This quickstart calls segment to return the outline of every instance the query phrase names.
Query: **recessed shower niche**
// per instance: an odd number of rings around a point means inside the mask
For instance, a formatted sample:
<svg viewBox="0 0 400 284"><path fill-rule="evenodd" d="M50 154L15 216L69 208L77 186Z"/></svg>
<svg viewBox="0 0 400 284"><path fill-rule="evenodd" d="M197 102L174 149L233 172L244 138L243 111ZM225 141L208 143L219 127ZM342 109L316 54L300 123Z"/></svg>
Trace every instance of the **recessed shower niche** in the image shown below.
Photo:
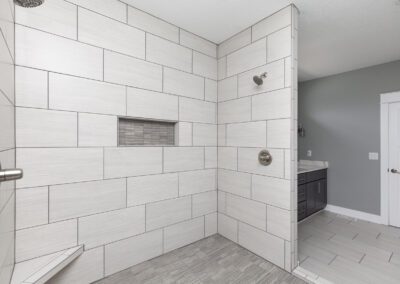
<svg viewBox="0 0 400 284"><path fill-rule="evenodd" d="M159 145L166 145L171 146L175 145L175 122L147 120L132 118L120 117L118 121L118 145L122 147L127 146Z"/></svg>

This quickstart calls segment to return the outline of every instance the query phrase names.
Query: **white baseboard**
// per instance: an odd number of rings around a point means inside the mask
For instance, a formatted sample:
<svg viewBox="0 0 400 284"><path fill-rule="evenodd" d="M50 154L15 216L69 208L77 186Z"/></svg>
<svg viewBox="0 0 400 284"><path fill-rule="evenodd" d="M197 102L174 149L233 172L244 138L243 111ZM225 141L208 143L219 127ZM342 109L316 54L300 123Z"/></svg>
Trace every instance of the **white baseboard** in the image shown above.
<svg viewBox="0 0 400 284"><path fill-rule="evenodd" d="M354 218L379 224L383 224L381 216L360 211L350 209L333 205L328 204L325 209L327 211L334 213L343 215Z"/></svg>

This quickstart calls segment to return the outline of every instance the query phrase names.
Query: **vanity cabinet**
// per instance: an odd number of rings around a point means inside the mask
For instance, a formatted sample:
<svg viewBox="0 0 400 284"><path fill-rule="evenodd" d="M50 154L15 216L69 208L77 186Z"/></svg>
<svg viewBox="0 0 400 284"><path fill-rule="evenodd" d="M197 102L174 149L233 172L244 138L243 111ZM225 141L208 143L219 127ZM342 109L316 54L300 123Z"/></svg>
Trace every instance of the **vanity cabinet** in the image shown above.
<svg viewBox="0 0 400 284"><path fill-rule="evenodd" d="M298 177L298 221L299 221L325 208L327 201L327 170L323 169L299 174Z"/></svg>

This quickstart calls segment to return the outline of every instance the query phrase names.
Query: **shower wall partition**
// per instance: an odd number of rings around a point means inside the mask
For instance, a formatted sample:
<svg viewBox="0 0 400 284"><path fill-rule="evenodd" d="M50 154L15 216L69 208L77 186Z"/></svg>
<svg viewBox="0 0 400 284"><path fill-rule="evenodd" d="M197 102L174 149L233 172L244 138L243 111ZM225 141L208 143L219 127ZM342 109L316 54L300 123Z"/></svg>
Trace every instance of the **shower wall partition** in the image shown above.
<svg viewBox="0 0 400 284"><path fill-rule="evenodd" d="M290 6L265 19L221 44L217 49L217 45L191 33L119 1L50 0L35 9L16 8L16 124L17 166L24 169L25 178L17 182L16 199L16 270L29 262L39 262L57 252L79 245L84 245L84 253L50 282L57 283L88 283L216 233L221 234L289 271L295 266L296 213L295 172L297 87L296 82L296 28L297 10ZM118 120L125 117L154 121L175 122L175 146L161 145L128 147L118 146ZM273 155L272 165L264 167L258 164L257 154L264 147ZM256 86L251 77L267 72L263 85Z"/></svg>
<svg viewBox="0 0 400 284"><path fill-rule="evenodd" d="M0 162L2 168L15 168L15 127L14 123L15 107L14 84L14 6L12 1L8 0L0 0L0 98ZM15 216L15 181L0 182L0 283L8 283L11 277L14 265Z"/></svg>

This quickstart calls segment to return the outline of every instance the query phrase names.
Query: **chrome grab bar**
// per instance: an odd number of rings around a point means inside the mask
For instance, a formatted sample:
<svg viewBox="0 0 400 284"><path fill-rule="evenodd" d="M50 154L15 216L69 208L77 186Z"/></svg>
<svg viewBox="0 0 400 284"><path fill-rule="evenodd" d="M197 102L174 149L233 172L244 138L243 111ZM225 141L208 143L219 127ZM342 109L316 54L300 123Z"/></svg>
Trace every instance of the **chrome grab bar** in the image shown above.
<svg viewBox="0 0 400 284"><path fill-rule="evenodd" d="M20 179L23 177L23 170L21 169L4 169L4 171L1 167L1 163L0 166L0 182L10 181Z"/></svg>

